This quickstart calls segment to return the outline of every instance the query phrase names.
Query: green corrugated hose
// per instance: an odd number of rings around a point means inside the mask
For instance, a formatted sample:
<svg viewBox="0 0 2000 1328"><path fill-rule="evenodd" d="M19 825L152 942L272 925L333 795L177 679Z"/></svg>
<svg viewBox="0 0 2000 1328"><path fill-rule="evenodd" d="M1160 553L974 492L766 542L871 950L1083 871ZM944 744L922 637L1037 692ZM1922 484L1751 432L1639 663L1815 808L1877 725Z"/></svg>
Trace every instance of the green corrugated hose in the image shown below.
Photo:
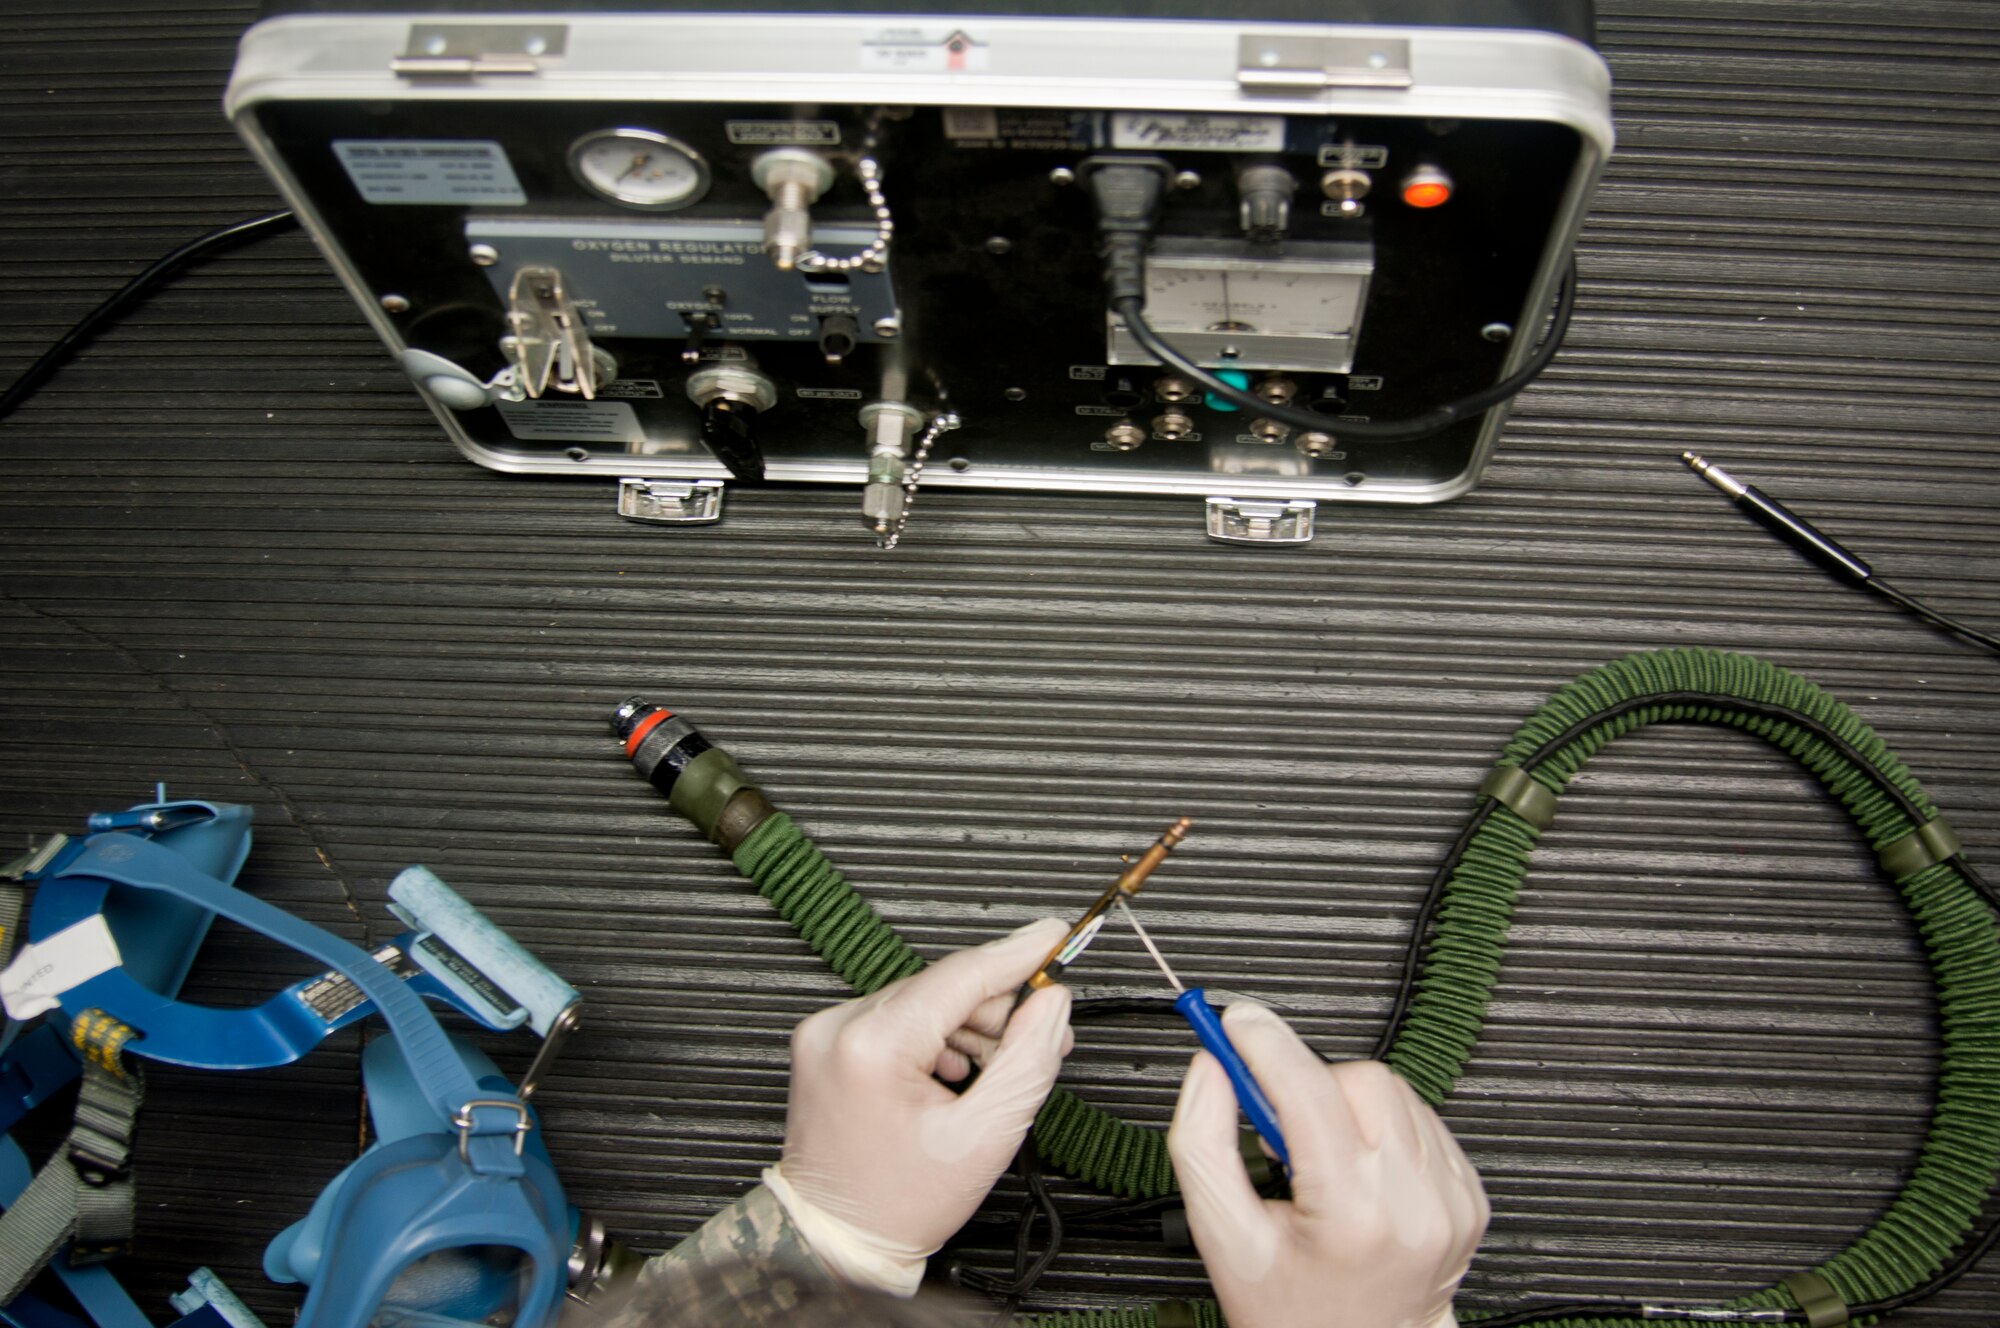
<svg viewBox="0 0 2000 1328"><path fill-rule="evenodd" d="M1817 1270L1850 1307L1900 1295L1935 1275L1970 1229L2000 1162L2000 935L1984 902L1952 861L1920 862L1896 880L1932 958L1943 1041L1938 1103L1915 1169L1891 1207L1869 1231ZM1723 723L1756 734L1798 758L1843 805L1877 852L1919 827L1861 766L1810 729L1767 713L1773 706L1795 711L1831 730L1929 819L1936 812L1920 786L1875 734L1844 706L1794 674L1749 657L1691 648L1633 655L1582 675L1551 697L1510 740L1501 764L1518 766L1567 733L1528 773L1557 796L1589 756L1620 734L1657 722ZM1499 967L1515 898L1540 831L1508 806L1496 805L1470 839L1443 892L1415 995L1386 1059L1433 1105L1446 1096L1477 1040ZM766 820L735 850L734 863L844 979L863 993L915 971L922 962L781 813ZM1058 1088L1036 1118L1036 1143L1047 1164L1121 1197L1158 1197L1174 1189L1162 1134L1116 1119ZM1038 1317L1043 1328L1215 1328L1221 1322L1212 1302L1179 1303ZM1677 1320L1584 1316L1537 1321L1566 1328L1657 1328ZM1791 1293L1780 1285L1737 1300L1734 1307L1798 1309Z"/></svg>
<svg viewBox="0 0 2000 1328"><path fill-rule="evenodd" d="M868 905L783 813L766 818L735 851L732 861L843 980L863 994L920 969L923 961ZM1044 1162L1097 1188L1128 1197L1157 1197L1173 1189L1172 1170L1161 1133L1120 1120L1058 1088L1046 1100L1034 1124L1037 1145Z"/></svg>

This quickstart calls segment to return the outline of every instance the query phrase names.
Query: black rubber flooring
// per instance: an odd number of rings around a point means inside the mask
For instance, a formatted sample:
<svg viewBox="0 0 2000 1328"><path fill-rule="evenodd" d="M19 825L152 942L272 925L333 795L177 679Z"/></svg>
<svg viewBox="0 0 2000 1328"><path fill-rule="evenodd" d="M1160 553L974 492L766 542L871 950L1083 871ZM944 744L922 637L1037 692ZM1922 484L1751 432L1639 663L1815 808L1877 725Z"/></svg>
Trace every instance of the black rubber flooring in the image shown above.
<svg viewBox="0 0 2000 1328"><path fill-rule="evenodd" d="M846 490L738 493L721 527L669 534L616 520L609 487L488 474L452 452L303 238L280 238L192 273L104 337L0 431L0 834L8 844L168 790L254 805L261 829L245 882L345 936L384 932L383 886L406 863L427 862L586 992L591 1019L542 1092L547 1131L573 1197L647 1249L665 1246L750 1182L780 1141L787 1027L840 992L825 968L619 758L604 717L630 691L666 700L725 743L920 949L935 953L1044 913L1070 913L1172 817L1195 816L1197 834L1149 889L1148 916L1189 973L1281 1002L1330 1054L1371 1045L1418 899L1507 733L1566 678L1627 651L1694 643L1751 652L1803 673L1854 705L1926 783L1975 853L2000 863L2000 665L1825 578L1736 515L1674 459L1691 446L1766 487L1948 613L2000 624L2000 9L1982 0L1605 0L1621 145L1584 240L1577 326L1551 373L1524 397L1482 488L1438 509L1330 509L1312 547L1259 553L1205 543L1194 501L932 493L894 556L863 539ZM1624 739L1580 777L1530 877L1487 1037L1446 1113L1488 1181L1496 1216L1467 1303L1575 1296L1726 1297L1832 1255L1878 1215L1909 1167L1931 1103L1938 1047L1925 962L1898 902L1841 816L1787 760L1741 734L1675 728ZM218 98L249 4L10 0L0 50L0 375L9 375L150 258L274 199L221 117ZM141 1152L143 1245L123 1270L153 1310L191 1265L211 1263L277 1324L294 1301L258 1273L259 1253L357 1146L354 1038L278 1072L156 1072ZM1090 1027L1067 1080L1099 1103L1164 1121L1189 1041L1176 1026ZM1200 1292L1198 1265L1136 1244L1077 1240L1037 1299L1067 1305ZM204 999L247 1003L305 969L243 934L217 934L194 981ZM1985 1324L2000 1318L2000 1270L1981 1271L1899 1324ZM1142 954L1112 935L1089 965L1093 993L1155 989Z"/></svg>

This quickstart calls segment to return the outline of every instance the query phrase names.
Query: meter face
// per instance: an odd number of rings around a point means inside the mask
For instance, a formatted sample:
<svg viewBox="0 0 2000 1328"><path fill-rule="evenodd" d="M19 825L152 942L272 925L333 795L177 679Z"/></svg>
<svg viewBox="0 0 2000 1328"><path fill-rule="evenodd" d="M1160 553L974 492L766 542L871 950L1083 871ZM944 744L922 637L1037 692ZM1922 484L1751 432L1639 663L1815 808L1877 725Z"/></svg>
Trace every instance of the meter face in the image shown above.
<svg viewBox="0 0 2000 1328"><path fill-rule="evenodd" d="M1373 249L1366 243L1290 243L1278 254L1237 241L1202 241L1170 236L1157 242L1148 258L1145 316L1152 329L1205 367L1297 372L1349 373L1374 268ZM1108 358L1112 365L1157 363L1113 315L1109 320Z"/></svg>
<svg viewBox="0 0 2000 1328"><path fill-rule="evenodd" d="M1239 266L1161 263L1156 260L1149 268L1146 314L1156 330L1294 336L1342 336L1352 334L1367 282L1367 272L1329 271L1314 265L1287 266L1277 262Z"/></svg>
<svg viewBox="0 0 2000 1328"><path fill-rule="evenodd" d="M570 168L580 182L598 194L629 206L663 211L688 206L701 198L708 188L709 174L706 163L695 149L654 131L621 127L590 134L577 141L570 150Z"/></svg>

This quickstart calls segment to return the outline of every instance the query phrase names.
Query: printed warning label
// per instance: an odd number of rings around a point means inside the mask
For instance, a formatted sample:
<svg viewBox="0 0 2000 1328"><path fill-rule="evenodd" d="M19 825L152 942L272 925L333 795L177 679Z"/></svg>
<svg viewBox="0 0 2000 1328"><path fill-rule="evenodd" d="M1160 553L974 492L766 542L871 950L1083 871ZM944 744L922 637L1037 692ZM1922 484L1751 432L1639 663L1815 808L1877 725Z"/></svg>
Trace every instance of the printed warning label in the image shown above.
<svg viewBox="0 0 2000 1328"><path fill-rule="evenodd" d="M469 204L493 206L523 206L528 200L500 143L488 141L379 140L335 140L332 147L358 192L367 203L399 205Z"/></svg>
<svg viewBox="0 0 2000 1328"><path fill-rule="evenodd" d="M619 379L600 386L596 390L599 398L626 399L661 399L664 394L658 381L649 379Z"/></svg>
<svg viewBox="0 0 2000 1328"><path fill-rule="evenodd" d="M989 52L988 44L963 29L932 26L901 26L882 30L862 43L861 69L872 72L975 72L987 69Z"/></svg>
<svg viewBox="0 0 2000 1328"><path fill-rule="evenodd" d="M620 445L644 442L644 431L632 406L621 401L554 400L545 398L518 402L498 402L498 410L516 440L614 444Z"/></svg>

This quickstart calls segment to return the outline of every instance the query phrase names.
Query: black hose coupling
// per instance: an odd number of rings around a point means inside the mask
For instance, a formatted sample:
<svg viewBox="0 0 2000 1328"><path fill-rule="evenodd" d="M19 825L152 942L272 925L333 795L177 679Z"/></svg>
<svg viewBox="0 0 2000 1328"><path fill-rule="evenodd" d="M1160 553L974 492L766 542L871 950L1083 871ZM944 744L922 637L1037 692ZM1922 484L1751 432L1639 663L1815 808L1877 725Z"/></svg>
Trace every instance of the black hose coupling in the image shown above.
<svg viewBox="0 0 2000 1328"><path fill-rule="evenodd" d="M749 783L729 753L711 744L691 722L637 696L621 702L613 713L610 727L638 772L669 798L669 803L726 852L732 852L776 810L759 789Z"/></svg>

